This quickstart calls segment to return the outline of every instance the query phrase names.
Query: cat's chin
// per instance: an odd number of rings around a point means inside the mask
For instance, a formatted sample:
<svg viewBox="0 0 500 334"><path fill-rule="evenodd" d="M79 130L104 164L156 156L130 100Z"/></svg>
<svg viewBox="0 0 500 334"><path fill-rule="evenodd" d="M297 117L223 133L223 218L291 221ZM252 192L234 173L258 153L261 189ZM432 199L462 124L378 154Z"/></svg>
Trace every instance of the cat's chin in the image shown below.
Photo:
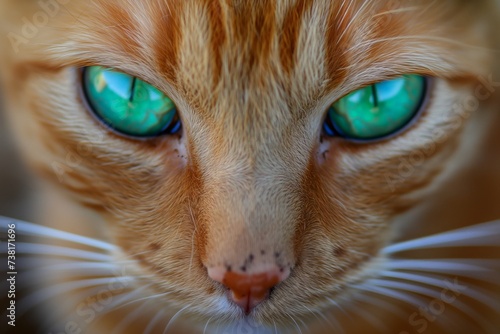
<svg viewBox="0 0 500 334"><path fill-rule="evenodd" d="M205 320L199 322L197 327L205 333L221 333L225 334L242 333L249 333L268 334L281 332L289 330L293 330L294 326L289 325L285 326L283 325L284 320L269 320L273 317L268 314L262 318L262 316L265 311L263 308L246 316L243 312L239 312L237 316L229 318L227 312L223 315L214 315L209 317ZM290 321L292 319L299 324L305 325L308 322L299 317L290 314L285 317ZM218 322L213 320L219 318ZM226 320L219 320L226 318Z"/></svg>
<svg viewBox="0 0 500 334"><path fill-rule="evenodd" d="M352 300L354 292L348 288L352 285L361 285L379 270L381 270L386 260L382 257L374 257L358 269L345 276L346 282L338 285L330 291L325 291L321 302L314 304L301 305L303 301L298 299L289 306L275 302L278 297L268 299L259 304L251 313L245 314L236 304L231 302L229 296L229 291L207 298L212 306L208 308L199 308L195 305L186 305L173 315L174 320L178 314L186 312L181 317L188 320L192 324L202 330L203 333L255 333L261 334L287 332L296 332L298 328L306 328L320 321L326 322L330 325L337 326L336 321L333 315L337 311L344 312L342 305ZM281 292L290 293L287 288Z"/></svg>
<svg viewBox="0 0 500 334"><path fill-rule="evenodd" d="M236 321L232 324L224 326L221 326L221 328L217 328L215 327L210 329L211 332L216 333L249 333L270 334L275 333L281 328L272 326L265 326L256 322L255 320L249 317Z"/></svg>

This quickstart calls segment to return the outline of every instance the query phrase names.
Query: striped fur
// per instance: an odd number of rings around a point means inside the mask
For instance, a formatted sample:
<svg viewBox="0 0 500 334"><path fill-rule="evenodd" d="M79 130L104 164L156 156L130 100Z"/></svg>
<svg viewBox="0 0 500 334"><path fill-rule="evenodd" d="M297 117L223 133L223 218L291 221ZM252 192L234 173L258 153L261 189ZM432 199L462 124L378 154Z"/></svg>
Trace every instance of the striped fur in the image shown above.
<svg viewBox="0 0 500 334"><path fill-rule="evenodd" d="M443 176L461 147L462 131L471 113L488 109L493 99L484 99L477 108L462 98L477 95L477 89L494 72L494 20L493 1L431 0L408 1L316 0L73 0L64 5L37 34L15 52L6 39L1 46L1 69L11 120L29 162L38 173L66 191L72 201L96 213L89 226L108 224L108 237L130 256L136 255L141 272L153 274L155 291L171 293L165 302L173 311L194 303L187 314L202 321L212 317L229 320L241 317L238 309L226 301L223 289L208 278L205 266L220 264L242 267L249 254L257 254L259 261L274 261L293 268L292 275L273 292L273 297L256 310L255 318L267 324L290 324L290 316L312 322L310 310L328 313L326 298L336 298L348 284L358 280L379 260L378 251L393 237L393 218L415 206ZM145 141L133 141L107 131L90 116L78 88L79 66L100 65L116 68L147 81L167 93L177 104L183 125L182 134ZM327 107L340 97L365 85L410 73L432 76L432 90L422 118L406 132L385 142L360 145L322 136L321 129ZM1 3L2 31L22 35L22 16L30 18L41 9L37 3L8 0ZM66 220L55 223L65 228Z"/></svg>

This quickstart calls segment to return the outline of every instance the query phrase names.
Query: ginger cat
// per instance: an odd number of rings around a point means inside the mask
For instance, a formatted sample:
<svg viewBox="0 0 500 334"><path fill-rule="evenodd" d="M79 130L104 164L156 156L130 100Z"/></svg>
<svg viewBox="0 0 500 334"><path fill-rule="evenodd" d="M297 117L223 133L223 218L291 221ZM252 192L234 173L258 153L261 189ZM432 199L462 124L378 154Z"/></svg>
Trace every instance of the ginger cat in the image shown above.
<svg viewBox="0 0 500 334"><path fill-rule="evenodd" d="M496 1L290 0L32 0L24 1L4 0L0 5L2 39L0 70L9 119L27 162L41 179L39 223L58 230L18 223L18 233L38 235L37 247L49 262L38 269L41 286L24 303L41 308L36 328L51 333L274 333L300 332L307 333L495 333L500 327L499 221L475 226L432 239L407 240L500 218L500 136L498 52L499 7ZM57 265L52 257L65 259Z"/></svg>

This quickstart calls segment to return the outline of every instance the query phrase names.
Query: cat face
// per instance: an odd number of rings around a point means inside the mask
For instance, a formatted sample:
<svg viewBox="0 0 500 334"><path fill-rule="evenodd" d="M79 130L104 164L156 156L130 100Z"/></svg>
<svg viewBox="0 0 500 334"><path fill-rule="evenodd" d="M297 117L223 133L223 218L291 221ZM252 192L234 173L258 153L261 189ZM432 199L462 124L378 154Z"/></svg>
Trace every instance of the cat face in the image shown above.
<svg viewBox="0 0 500 334"><path fill-rule="evenodd" d="M13 42L20 52L5 53L4 81L15 126L32 165L39 173L67 190L76 202L101 214L123 256L136 259L136 270L150 275L155 291L169 294L167 306L178 309L190 304L189 313L235 320L244 314L227 296L227 288L212 279L207 270L218 268L241 275L258 274L261 267L274 266L286 273L267 299L249 315L267 324L289 321L289 316L310 317L310 310L321 310L380 261L379 250L388 243L392 218L420 202L459 145L459 134L468 116L480 109L479 102L490 97L496 84L491 81L490 31L482 22L489 14L489 2L451 1L274 1L181 1L173 0L68 2L34 38ZM81 88L81 67L98 65L113 68L144 80L168 95L176 104L182 128L178 133L145 140L133 139L110 131L92 116ZM354 90L405 74L417 74L428 77L427 96L420 115L408 129L389 139L362 144L325 134L323 126L328 108L339 99ZM20 33L23 28L12 23L11 28ZM21 12L33 13L36 5Z"/></svg>

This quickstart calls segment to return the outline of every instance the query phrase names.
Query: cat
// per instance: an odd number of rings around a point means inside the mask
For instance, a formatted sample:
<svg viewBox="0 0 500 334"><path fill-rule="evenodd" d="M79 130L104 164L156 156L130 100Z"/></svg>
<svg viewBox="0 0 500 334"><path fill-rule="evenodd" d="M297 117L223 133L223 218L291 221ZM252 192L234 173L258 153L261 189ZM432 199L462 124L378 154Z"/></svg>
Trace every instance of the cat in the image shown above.
<svg viewBox="0 0 500 334"><path fill-rule="evenodd" d="M45 0L3 1L0 5L2 36L0 73L9 122L28 164L40 179L40 209L36 225L17 223L18 234L39 236L23 253L45 254L47 264L33 271L41 285L24 303L42 305L40 328L53 333L225 332L390 333L494 333L499 327L499 222L500 174L498 95L498 4L494 1L247 0ZM158 103L171 106L138 123L130 122L131 110L154 109ZM492 222L429 239L419 237L488 221ZM388 111L377 128L370 110ZM124 82L131 84L128 93L120 95ZM50 255L63 261L54 264Z"/></svg>

